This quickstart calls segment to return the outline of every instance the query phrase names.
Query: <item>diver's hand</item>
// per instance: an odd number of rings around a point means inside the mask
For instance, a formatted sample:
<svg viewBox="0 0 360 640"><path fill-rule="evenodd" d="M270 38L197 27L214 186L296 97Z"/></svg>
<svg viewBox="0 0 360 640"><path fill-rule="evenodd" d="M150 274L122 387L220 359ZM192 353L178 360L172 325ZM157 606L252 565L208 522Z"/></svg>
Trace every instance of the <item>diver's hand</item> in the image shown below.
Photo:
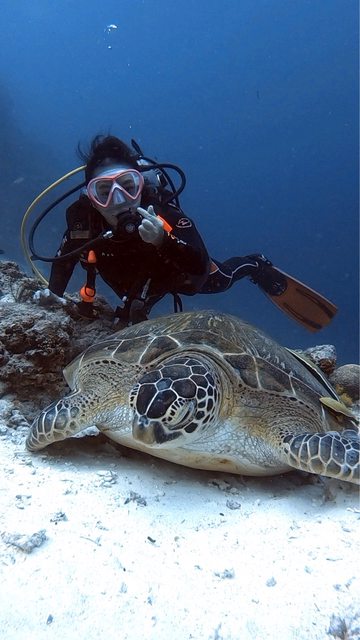
<svg viewBox="0 0 360 640"><path fill-rule="evenodd" d="M33 296L33 301L40 306L54 306L58 305L61 306L65 306L69 303L63 298L58 296L52 292L47 288L45 289L41 289L36 291Z"/></svg>
<svg viewBox="0 0 360 640"><path fill-rule="evenodd" d="M161 245L163 240L164 234L163 222L156 215L154 209L152 205L150 205L147 210L138 206L137 211L143 217L142 221L138 229L139 234L141 238L144 242L149 243L157 247Z"/></svg>

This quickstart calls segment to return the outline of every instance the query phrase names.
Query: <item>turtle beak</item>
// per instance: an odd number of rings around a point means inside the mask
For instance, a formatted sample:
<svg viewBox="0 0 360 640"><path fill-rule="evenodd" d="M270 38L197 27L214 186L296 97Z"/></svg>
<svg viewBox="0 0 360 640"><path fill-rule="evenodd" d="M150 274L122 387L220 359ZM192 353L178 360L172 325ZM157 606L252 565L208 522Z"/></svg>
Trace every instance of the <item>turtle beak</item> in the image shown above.
<svg viewBox="0 0 360 640"><path fill-rule="evenodd" d="M154 422L150 420L147 416L141 415L135 415L133 420L132 427L132 434L134 439L148 446L152 446L157 444L157 440L155 435Z"/></svg>
<svg viewBox="0 0 360 640"><path fill-rule="evenodd" d="M151 419L144 415L135 414L132 425L132 435L135 440L149 447L159 447L163 446L168 447L170 442L171 444L180 437L180 431L174 432L169 432L159 420Z"/></svg>

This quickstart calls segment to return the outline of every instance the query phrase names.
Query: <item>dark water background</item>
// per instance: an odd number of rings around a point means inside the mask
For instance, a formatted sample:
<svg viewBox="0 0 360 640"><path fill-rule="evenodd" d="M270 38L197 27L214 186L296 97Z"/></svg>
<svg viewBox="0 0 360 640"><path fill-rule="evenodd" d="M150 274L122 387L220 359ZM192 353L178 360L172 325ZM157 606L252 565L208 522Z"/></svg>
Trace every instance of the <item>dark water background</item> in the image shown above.
<svg viewBox="0 0 360 640"><path fill-rule="evenodd" d="M7 258L25 264L19 242L19 227L25 208L44 187L80 164L75 152L78 140L86 144L95 133L112 133L128 141L134 136L148 156L178 164L186 171L188 183L181 202L188 215L195 219L211 254L218 259L262 251L279 267L326 295L339 306L338 315L329 327L313 337L274 307L256 287L244 279L223 295L183 298L185 309L208 307L238 314L262 328L288 347L302 347L329 342L336 345L340 363L358 361L359 337L358 156L358 0L196 0L107 0L1 1L2 35L0 42L1 185L0 244ZM37 239L39 252L52 256L60 241L64 226L63 207L50 214ZM155 311L171 311L171 301L167 298ZM44 205L63 192L60 188ZM70 290L78 286L74 279Z"/></svg>

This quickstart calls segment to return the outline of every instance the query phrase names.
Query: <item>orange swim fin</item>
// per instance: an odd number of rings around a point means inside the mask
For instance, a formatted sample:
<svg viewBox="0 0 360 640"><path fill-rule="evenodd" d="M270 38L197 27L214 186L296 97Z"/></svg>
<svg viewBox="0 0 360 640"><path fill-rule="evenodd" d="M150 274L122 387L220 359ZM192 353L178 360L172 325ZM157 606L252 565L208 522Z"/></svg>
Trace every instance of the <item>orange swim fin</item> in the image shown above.
<svg viewBox="0 0 360 640"><path fill-rule="evenodd" d="M277 305L280 309L311 332L315 332L320 330L329 324L337 312L337 307L330 301L320 294L301 282L276 267L268 265L264 265L261 277L257 278L255 282L273 303Z"/></svg>

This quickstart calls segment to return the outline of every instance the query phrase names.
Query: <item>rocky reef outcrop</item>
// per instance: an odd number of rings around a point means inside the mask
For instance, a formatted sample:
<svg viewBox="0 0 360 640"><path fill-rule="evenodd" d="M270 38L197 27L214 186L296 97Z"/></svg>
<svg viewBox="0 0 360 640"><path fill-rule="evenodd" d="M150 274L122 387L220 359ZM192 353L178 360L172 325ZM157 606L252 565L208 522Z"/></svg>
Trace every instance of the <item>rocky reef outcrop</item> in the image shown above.
<svg viewBox="0 0 360 640"><path fill-rule="evenodd" d="M101 298L98 303L101 308L100 319L90 320L81 317L74 302L70 296L65 307L55 304L44 307L39 306L33 302L33 294L39 287L37 280L26 275L15 262L0 262L0 398L10 394L16 398L18 404L32 405L35 411L62 393L66 386L62 374L64 366L87 347L94 342L108 336L113 330L111 309Z"/></svg>

